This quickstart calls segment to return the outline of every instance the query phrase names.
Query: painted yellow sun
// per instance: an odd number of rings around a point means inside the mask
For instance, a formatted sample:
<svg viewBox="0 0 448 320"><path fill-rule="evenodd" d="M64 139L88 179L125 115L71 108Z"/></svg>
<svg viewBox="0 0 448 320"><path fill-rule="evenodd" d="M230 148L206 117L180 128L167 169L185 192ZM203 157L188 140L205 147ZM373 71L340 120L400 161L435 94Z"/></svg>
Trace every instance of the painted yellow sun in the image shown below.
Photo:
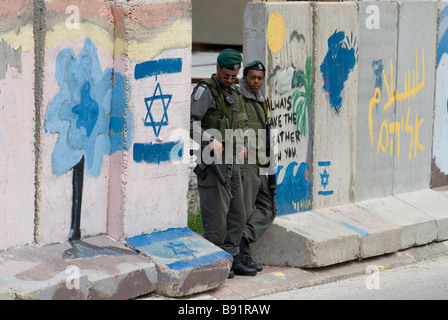
<svg viewBox="0 0 448 320"><path fill-rule="evenodd" d="M280 12L273 12L270 16L268 21L267 30L267 38L269 49L275 54L279 53L282 47L285 37L285 28L283 16Z"/></svg>

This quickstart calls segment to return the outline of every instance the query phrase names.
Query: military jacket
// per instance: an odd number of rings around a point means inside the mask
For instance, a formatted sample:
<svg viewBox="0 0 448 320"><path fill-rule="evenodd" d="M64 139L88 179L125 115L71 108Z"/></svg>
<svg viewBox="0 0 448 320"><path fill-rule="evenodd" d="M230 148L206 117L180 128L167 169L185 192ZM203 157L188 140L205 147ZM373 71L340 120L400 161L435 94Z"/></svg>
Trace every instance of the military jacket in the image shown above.
<svg viewBox="0 0 448 320"><path fill-rule="evenodd" d="M227 91L222 88L213 75L211 78L201 81L193 90L191 102L191 121L200 121L203 135L205 130L207 133L219 131L219 136L209 134L223 143L226 139L226 129L231 129L233 130L240 129L244 132L247 128L247 118L244 107L244 103L238 87L234 85ZM209 129L216 129L214 131Z"/></svg>
<svg viewBox="0 0 448 320"><path fill-rule="evenodd" d="M248 127L250 135L249 136L248 148L249 154L249 163L257 163L258 165L262 165L267 161L266 156L266 137L259 134L261 129L262 130L266 129L266 126L268 114L267 103L259 91L256 96L251 90L243 77L240 81L240 89L244 99L244 104L248 120ZM261 131L264 135L266 131Z"/></svg>

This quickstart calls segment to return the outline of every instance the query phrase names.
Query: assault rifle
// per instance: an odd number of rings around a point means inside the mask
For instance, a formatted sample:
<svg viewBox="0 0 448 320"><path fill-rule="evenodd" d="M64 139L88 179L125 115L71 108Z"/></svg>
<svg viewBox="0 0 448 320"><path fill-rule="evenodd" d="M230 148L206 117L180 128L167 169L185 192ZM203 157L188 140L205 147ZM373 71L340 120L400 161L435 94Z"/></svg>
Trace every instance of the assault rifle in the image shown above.
<svg viewBox="0 0 448 320"><path fill-rule="evenodd" d="M207 169L210 167L216 175L221 185L224 187L231 199L233 199L233 196L231 192L226 183L225 179L214 161L212 163L207 165L203 163L197 164L193 171L199 178L204 179L205 179L208 174ZM194 151L190 150L190 154Z"/></svg>
<svg viewBox="0 0 448 320"><path fill-rule="evenodd" d="M274 214L275 216L277 212L275 200L276 190L276 176L275 172L268 174L268 189L270 189L272 202ZM271 143L270 145L271 139L271 125L268 123L266 123L266 156L269 160L271 157Z"/></svg>

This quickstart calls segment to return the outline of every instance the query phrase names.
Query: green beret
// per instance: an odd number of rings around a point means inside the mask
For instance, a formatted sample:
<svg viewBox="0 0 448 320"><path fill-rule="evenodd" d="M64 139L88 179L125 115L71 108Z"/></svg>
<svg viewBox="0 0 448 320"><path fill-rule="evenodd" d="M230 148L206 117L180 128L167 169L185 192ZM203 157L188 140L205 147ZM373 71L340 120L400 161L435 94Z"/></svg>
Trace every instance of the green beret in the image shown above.
<svg viewBox="0 0 448 320"><path fill-rule="evenodd" d="M264 66L259 60L255 60L245 65L244 69L247 70L254 70L261 71L265 72L266 70Z"/></svg>
<svg viewBox="0 0 448 320"><path fill-rule="evenodd" d="M232 49L225 49L218 55L217 62L220 67L233 70L237 70L241 68L242 57L240 53Z"/></svg>

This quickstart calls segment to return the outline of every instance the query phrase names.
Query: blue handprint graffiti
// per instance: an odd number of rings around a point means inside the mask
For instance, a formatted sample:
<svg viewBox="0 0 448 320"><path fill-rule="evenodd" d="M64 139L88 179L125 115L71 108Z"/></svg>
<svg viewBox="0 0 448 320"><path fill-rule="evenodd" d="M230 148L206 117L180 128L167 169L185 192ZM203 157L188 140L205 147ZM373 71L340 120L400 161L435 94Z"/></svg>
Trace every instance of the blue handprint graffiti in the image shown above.
<svg viewBox="0 0 448 320"><path fill-rule="evenodd" d="M329 102L335 113L338 115L342 106L342 92L344 88L344 84L357 61L357 53L358 49L355 49L356 43L356 38L353 40L353 33L350 39L345 36L345 32L342 31L336 32L328 39L328 51L320 67L324 82L323 88L328 96Z"/></svg>

